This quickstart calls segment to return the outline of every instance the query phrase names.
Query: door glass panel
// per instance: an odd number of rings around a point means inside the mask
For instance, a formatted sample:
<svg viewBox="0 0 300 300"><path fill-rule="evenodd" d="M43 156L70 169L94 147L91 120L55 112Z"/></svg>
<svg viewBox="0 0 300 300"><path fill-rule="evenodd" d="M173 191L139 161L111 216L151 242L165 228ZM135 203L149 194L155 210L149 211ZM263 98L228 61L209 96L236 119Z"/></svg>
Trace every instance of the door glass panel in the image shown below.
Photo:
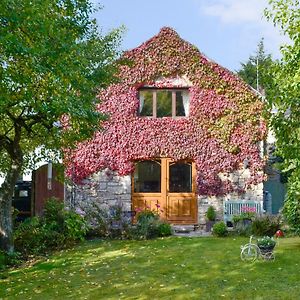
<svg viewBox="0 0 300 300"><path fill-rule="evenodd" d="M161 165L160 160L156 160L158 161L143 161L139 162L135 165L134 178L134 192L137 193L160 193L161 191Z"/></svg>
<svg viewBox="0 0 300 300"><path fill-rule="evenodd" d="M176 163L170 164L169 169L169 191L172 192L192 192L192 167L191 163L180 162Z"/></svg>
<svg viewBox="0 0 300 300"><path fill-rule="evenodd" d="M168 117L172 116L172 92L170 91L157 91L157 117Z"/></svg>
<svg viewBox="0 0 300 300"><path fill-rule="evenodd" d="M139 106L139 115L142 116L153 116L153 92L151 91L140 91L139 96L139 101L140 99Z"/></svg>

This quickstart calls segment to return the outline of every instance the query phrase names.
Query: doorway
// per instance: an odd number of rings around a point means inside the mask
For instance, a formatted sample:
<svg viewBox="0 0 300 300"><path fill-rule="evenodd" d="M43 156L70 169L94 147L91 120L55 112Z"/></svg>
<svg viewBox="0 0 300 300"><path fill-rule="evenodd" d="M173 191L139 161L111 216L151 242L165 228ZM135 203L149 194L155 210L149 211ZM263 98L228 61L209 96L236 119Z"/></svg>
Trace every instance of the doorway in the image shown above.
<svg viewBox="0 0 300 300"><path fill-rule="evenodd" d="M135 170L132 179L132 210L148 208L152 210L157 210L162 218L173 224L197 224L197 215L196 186L195 182L196 176L195 166L194 162L188 160L174 161L168 158L158 158L158 159L139 161L135 163Z"/></svg>

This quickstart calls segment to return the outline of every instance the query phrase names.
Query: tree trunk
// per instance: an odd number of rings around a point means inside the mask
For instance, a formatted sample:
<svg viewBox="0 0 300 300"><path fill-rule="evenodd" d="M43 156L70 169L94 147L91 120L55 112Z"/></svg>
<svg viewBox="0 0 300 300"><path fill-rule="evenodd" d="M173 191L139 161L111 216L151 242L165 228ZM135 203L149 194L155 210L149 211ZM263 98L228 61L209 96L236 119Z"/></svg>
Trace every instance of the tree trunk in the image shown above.
<svg viewBox="0 0 300 300"><path fill-rule="evenodd" d="M12 210L12 199L14 191L15 185L17 181L21 170L21 165L13 164L10 170L7 174L4 182L1 187L0 192L0 249L10 253L14 251L13 240L13 233Z"/></svg>
<svg viewBox="0 0 300 300"><path fill-rule="evenodd" d="M12 203L12 199L16 183L21 173L23 164L23 155L22 150L20 145L21 135L21 129L17 126L15 132L16 132L14 140L10 140L7 144L7 152L9 155L11 160L10 169L7 171L4 182L0 188L0 249L10 253L14 251L13 236Z"/></svg>
<svg viewBox="0 0 300 300"><path fill-rule="evenodd" d="M1 250L3 250L10 253L14 251L13 242L12 219L11 209L12 205L12 198L6 195L1 195L0 204L0 244Z"/></svg>

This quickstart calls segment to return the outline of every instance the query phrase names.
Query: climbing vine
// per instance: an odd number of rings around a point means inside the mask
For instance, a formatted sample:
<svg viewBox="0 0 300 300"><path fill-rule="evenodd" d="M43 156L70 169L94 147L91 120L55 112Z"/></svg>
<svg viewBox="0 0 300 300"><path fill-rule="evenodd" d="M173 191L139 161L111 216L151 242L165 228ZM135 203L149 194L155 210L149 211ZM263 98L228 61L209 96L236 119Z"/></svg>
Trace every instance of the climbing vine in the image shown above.
<svg viewBox="0 0 300 300"><path fill-rule="evenodd" d="M263 177L261 172L263 164L259 154L258 142L263 139L266 132L266 127L261 117L263 106L262 102L248 86L232 73L206 58L194 46L180 38L175 31L169 28L162 28L158 35L144 43L139 47L124 53L123 58L130 62L120 67L119 74L120 82L100 92L98 109L107 115L108 119L102 122L102 130L96 133L92 139L79 144L76 149L67 155L68 168L66 173L78 182L92 174L106 168L117 171L119 175L129 175L134 169L134 161L162 157L169 157L175 160L192 159L196 162L197 173L198 193L202 195L215 195L227 193L235 190L241 191L241 187L236 186L229 180L221 180L219 174L228 174L241 168L244 160L248 160L251 176L246 184L256 184L262 181ZM138 91L140 87L145 86L177 88L183 86L179 78L186 78L189 83L190 103L190 113L188 118L155 118L139 117L137 113L139 108Z"/></svg>

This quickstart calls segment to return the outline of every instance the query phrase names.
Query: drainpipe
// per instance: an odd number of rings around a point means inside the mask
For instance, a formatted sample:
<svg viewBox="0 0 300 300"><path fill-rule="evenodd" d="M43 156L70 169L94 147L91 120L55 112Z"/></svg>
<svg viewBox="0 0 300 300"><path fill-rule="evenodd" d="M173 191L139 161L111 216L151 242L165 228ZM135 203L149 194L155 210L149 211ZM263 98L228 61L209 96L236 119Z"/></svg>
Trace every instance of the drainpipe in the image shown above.
<svg viewBox="0 0 300 300"><path fill-rule="evenodd" d="M52 190L52 168L53 170L52 166L52 162L50 159L48 163L47 178L47 188L48 190Z"/></svg>

